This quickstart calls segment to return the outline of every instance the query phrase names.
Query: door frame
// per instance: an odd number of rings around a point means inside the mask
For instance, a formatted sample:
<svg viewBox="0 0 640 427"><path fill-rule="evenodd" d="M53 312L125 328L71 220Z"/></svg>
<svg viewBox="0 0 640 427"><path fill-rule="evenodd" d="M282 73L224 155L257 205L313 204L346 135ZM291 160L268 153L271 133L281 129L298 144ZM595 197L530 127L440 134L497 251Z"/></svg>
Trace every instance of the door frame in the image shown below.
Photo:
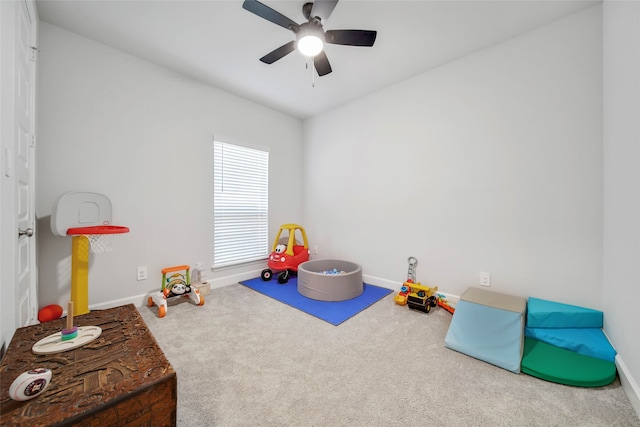
<svg viewBox="0 0 640 427"><path fill-rule="evenodd" d="M0 135L2 143L0 145L0 200L2 204L0 211L0 294L0 354L1 356L17 328L29 324L37 323L38 294L37 285L36 237L31 237L32 241L29 246L28 267L30 272L28 317L26 322L20 321L18 312L19 296L15 294L18 281L18 218L17 213L19 200L17 195L16 158L18 149L16 125L16 94L15 73L17 49L18 20L24 8L30 19L29 47L34 49L29 61L29 99L31 140L29 149L30 177L30 194L27 201L31 227L34 231L36 226L35 207L35 181L36 89L36 63L38 19L36 6L34 0L22 0L18 1L0 1Z"/></svg>

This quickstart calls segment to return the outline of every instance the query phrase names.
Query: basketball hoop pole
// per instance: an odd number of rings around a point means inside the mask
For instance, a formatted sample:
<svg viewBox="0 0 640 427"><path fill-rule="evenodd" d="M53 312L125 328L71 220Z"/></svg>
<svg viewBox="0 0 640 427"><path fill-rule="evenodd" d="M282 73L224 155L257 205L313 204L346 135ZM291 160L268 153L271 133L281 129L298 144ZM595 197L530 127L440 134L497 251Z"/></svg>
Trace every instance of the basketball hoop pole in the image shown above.
<svg viewBox="0 0 640 427"><path fill-rule="evenodd" d="M73 303L73 315L75 316L89 313L88 302L88 284L89 262L89 239L84 235L74 235L72 238L71 288L70 298Z"/></svg>
<svg viewBox="0 0 640 427"><path fill-rule="evenodd" d="M90 249L94 252L103 252L111 249L110 240L100 238L112 235L130 232L128 227L105 225L103 226L77 227L68 229L67 234L72 236L71 290L70 299L73 303L73 315L79 315L86 314L90 312L88 305L88 285L89 259Z"/></svg>

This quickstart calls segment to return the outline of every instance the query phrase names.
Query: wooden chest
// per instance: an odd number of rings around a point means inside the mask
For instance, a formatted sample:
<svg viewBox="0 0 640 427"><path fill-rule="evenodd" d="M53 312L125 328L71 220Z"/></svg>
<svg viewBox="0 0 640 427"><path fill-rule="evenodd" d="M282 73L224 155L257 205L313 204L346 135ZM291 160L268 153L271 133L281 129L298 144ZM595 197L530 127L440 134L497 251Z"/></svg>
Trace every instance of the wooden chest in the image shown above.
<svg viewBox="0 0 640 427"><path fill-rule="evenodd" d="M15 334L0 365L0 425L7 426L176 426L177 384L176 374L135 307L131 304L111 309L94 311L74 318L74 326L99 326L103 333L95 340L79 348L60 353L45 355L35 355L31 349L33 344L50 335L61 331L66 325L64 319L18 329ZM31 400L22 402L12 400L7 393L11 384L22 372L38 367L49 368L53 374L51 384L41 395Z"/></svg>

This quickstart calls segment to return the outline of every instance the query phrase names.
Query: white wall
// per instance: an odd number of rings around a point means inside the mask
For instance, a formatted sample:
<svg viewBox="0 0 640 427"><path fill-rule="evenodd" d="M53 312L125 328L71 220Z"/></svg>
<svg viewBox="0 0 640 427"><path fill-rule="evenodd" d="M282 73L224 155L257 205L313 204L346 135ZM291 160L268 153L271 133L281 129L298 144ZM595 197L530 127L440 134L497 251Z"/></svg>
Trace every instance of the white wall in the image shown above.
<svg viewBox="0 0 640 427"><path fill-rule="evenodd" d="M604 59L604 263L604 292L605 330L618 351L617 363L625 389L637 413L640 414L640 314L637 308L640 300L640 76L640 2L605 1L603 13Z"/></svg>
<svg viewBox="0 0 640 427"><path fill-rule="evenodd" d="M479 271L491 272L492 289L524 297L533 296L602 309L602 95L601 10L598 6L463 58L304 122L304 222L321 258L345 259L360 263L369 281L397 288L406 279L409 255L418 258L417 280L456 296L479 283Z"/></svg>
<svg viewBox="0 0 640 427"><path fill-rule="evenodd" d="M301 173L301 121L200 83L46 23L42 23L40 35L39 94L39 138L37 150L38 179L37 212L39 219L39 270L40 304L63 304L69 299L71 238L52 236L49 225L52 206L59 195L72 190L99 192L108 196L113 204L113 224L129 226L131 233L117 237L114 252L90 255L89 306L96 307L125 302L143 303L143 294L161 289L161 268L182 264L210 266L212 261L212 135L228 142L270 149L270 231L274 236L280 224L301 221L301 184L297 178ZM234 283L246 270L251 278L261 266L205 273L208 278L217 277L217 284ZM136 282L136 266L148 266L149 280Z"/></svg>

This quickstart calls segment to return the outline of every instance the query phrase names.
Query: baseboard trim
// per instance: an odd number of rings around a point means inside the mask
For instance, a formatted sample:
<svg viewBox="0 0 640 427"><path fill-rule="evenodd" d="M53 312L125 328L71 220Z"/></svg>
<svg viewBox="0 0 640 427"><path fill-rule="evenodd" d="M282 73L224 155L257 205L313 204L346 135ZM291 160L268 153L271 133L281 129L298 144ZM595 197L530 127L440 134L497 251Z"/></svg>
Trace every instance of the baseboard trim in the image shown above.
<svg viewBox="0 0 640 427"><path fill-rule="evenodd" d="M252 279L260 276L263 268L258 269L214 278L210 278L205 281L209 283L211 289L219 288L231 285L236 284L242 281Z"/></svg>
<svg viewBox="0 0 640 427"><path fill-rule="evenodd" d="M210 285L211 289L219 288L236 284L241 281L255 278L260 276L262 268L254 270L215 278L211 278L204 280ZM88 308L98 310L111 308L132 303L137 307L146 306L149 294L147 293L115 300L111 300L103 303L92 305ZM363 275L363 281L370 284L394 290L399 290L402 283L367 275Z"/></svg>
<svg viewBox="0 0 640 427"><path fill-rule="evenodd" d="M221 277L213 279L208 279L204 281L209 284L211 289L219 288L239 283L241 281L259 277L262 269L258 269L250 271ZM137 307L142 307L147 305L148 299L150 292L116 300L113 300L89 306L90 310L98 310L111 308L132 303Z"/></svg>
<svg viewBox="0 0 640 427"><path fill-rule="evenodd" d="M385 279L373 276L363 274L363 280L365 283L394 290L399 290L402 284L398 282Z"/></svg>
<svg viewBox="0 0 640 427"><path fill-rule="evenodd" d="M386 288L394 290L399 292L401 287L404 284L399 282L385 279L373 276L363 275L363 281L369 284ZM443 292L438 291L437 293L440 294L446 298L447 303L453 307L456 305L460 298L458 295L450 294Z"/></svg>
<svg viewBox="0 0 640 427"><path fill-rule="evenodd" d="M116 300L112 300L102 303L91 305L89 307L90 310L100 310L107 309L129 304L134 304L134 306L139 307L146 306L150 294L147 293L120 299Z"/></svg>
<svg viewBox="0 0 640 427"><path fill-rule="evenodd" d="M619 354L615 358L615 362L623 389L628 397L632 406L639 418L640 416L640 387L631 374L629 370Z"/></svg>
<svg viewBox="0 0 640 427"><path fill-rule="evenodd" d="M215 278L206 279L204 282L209 284L210 288L213 289L224 287L236 284L244 280L249 280L260 276L262 268ZM142 307L147 305L149 293L145 293L116 300L112 300L102 303L91 305L89 310L97 310L106 309L128 304L133 304L137 307ZM403 283L368 275L363 275L363 281L369 284L382 287L396 291L399 291ZM459 296L442 292L438 292L447 298L447 302L454 307L459 300Z"/></svg>

